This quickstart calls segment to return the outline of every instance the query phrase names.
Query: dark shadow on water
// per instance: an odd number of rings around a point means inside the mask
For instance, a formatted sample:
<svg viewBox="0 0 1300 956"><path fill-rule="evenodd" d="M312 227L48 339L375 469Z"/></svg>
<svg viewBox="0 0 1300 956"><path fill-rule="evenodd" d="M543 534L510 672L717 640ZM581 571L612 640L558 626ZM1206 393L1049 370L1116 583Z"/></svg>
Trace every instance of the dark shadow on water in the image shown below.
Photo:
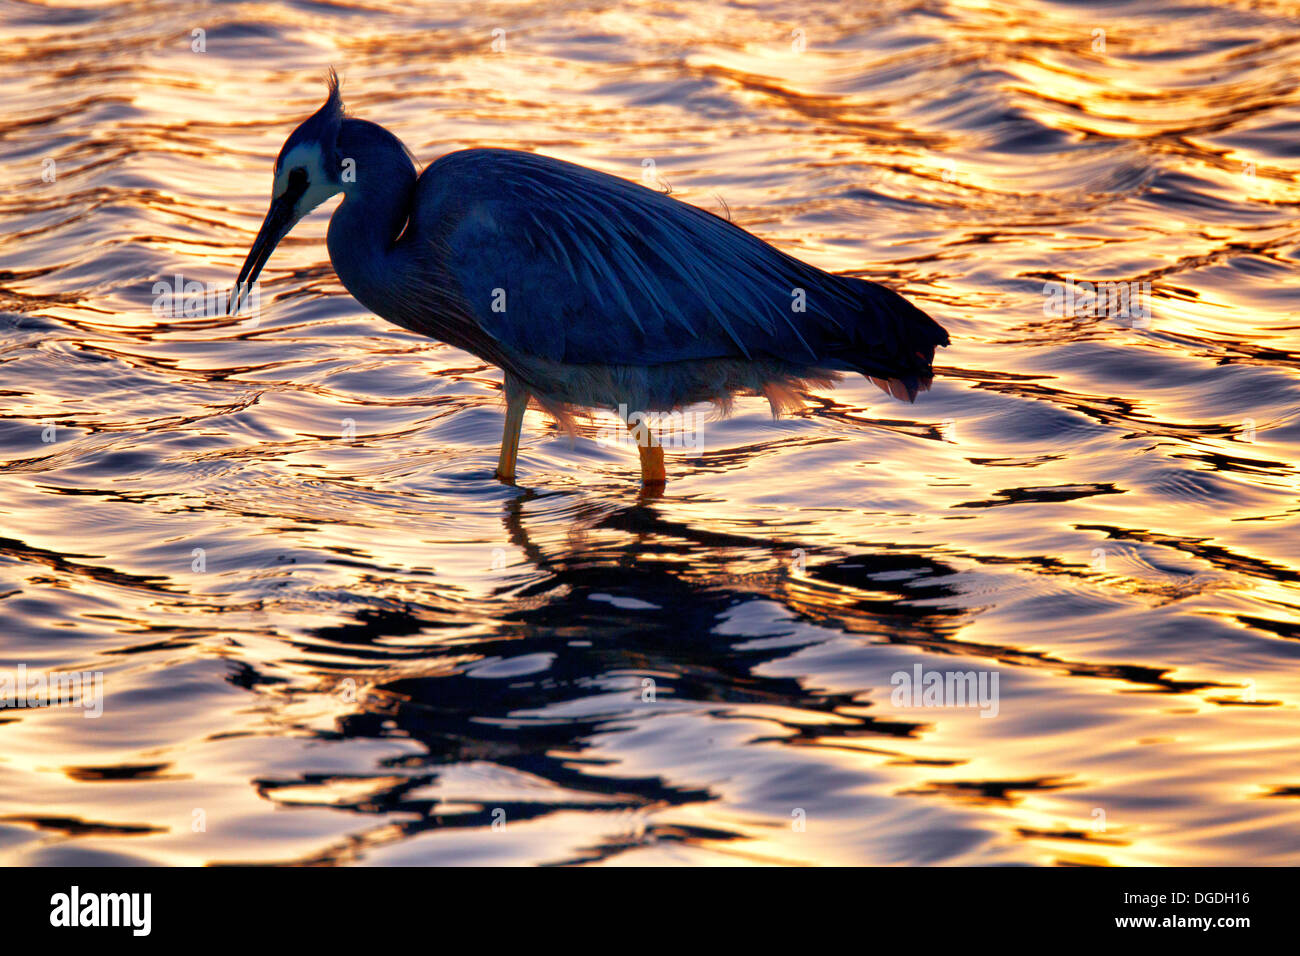
<svg viewBox="0 0 1300 956"><path fill-rule="evenodd" d="M374 825L298 863L335 864L433 830L479 830L565 812L626 813L644 821L637 836L592 846L549 863L595 862L650 843L743 843L742 833L657 823L651 811L720 799L720 794L658 775L606 775L609 759L594 755L594 739L627 731L683 706L718 719L745 707L802 714L798 723L772 717L780 733L755 739L754 744L820 748L878 755L894 765L953 767L964 760L914 757L900 748L930 731L929 723L866 713L891 691L888 685L840 694L810 687L796 677L771 676L766 666L829 636L860 638L863 645L903 645L923 653L1131 684L1133 692L1178 695L1223 685L1174 679L1167 668L1065 659L1018 646L964 641L958 632L977 615L957 587L958 569L915 548L895 545L850 554L797 540L710 530L665 518L650 498L631 506L585 503L568 528L527 510L541 498L528 490L504 504L505 534L526 560L502 572L503 583L477 600L428 591L428 603L392 602L359 610L351 621L311 630L300 649L328 653L317 669L331 694L351 672L365 693L328 739L410 739L424 750L376 767L371 774L310 774L253 781L264 798L300 806L325 806L375 819ZM484 762L544 783L539 799L454 800L452 807L429 793L449 767ZM933 782L895 794L901 798L966 805L1015 804L1017 791L1071 787L1071 781L1045 780ZM759 630L732 622L752 601L778 604L758 610ZM246 687L266 682L252 664L242 663L230 679ZM485 625L464 637L466 620ZM364 795L346 794L360 782Z"/></svg>
<svg viewBox="0 0 1300 956"><path fill-rule="evenodd" d="M790 642L767 643L724 631L727 616L749 601L775 601L789 610L793 621L934 647L950 639L969 612L942 602L957 593L939 578L951 578L954 569L922 555L888 550L834 557L816 546L739 534L719 533L664 519L650 501L614 509L572 530L561 546L536 544L524 511L532 496L526 493L506 505L507 535L542 576L519 590L504 585L494 597L497 634L465 644L431 644L427 674L407 657L403 676L373 684L360 711L341 720L337 734L349 738L405 737L421 742L426 755L401 760L401 780L330 807L389 818L375 830L374 841L387 844L435 828L489 828L500 814L513 823L567 810L632 811L710 801L715 794L658 776L604 777L586 755L591 738L651 718L652 707L633 686L652 678L654 699L678 706L691 702L724 711L731 705L752 704L827 714L825 746L859 736L886 741L913 736L926 725L860 715L873 704L859 695L811 691L795 678L764 676L762 666L791 654ZM504 801L442 813L436 799L415 794L436 781L442 767L482 760L547 781L572 796L568 801ZM318 629L313 636L360 661L386 656L379 643L429 630L428 607L361 610L352 623ZM689 843L740 839L740 834L647 822L645 834L631 843L590 848L568 863L598 860L649 841ZM550 664L512 679L482 679L472 666L446 666L446 654L504 661L533 656ZM349 859L372 840L365 835L304 862L333 863ZM328 784L328 777L256 780L259 791L270 799L280 787ZM791 746L815 744L804 728L792 727ZM734 566L761 563L771 570L737 573ZM600 708L567 716L567 706ZM591 704L601 694L612 703Z"/></svg>

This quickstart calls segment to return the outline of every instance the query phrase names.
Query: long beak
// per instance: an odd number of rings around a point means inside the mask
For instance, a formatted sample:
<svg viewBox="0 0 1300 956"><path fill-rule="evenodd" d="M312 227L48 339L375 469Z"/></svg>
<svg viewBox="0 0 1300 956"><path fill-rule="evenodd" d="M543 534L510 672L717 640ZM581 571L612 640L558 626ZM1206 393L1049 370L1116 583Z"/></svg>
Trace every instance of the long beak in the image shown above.
<svg viewBox="0 0 1300 956"><path fill-rule="evenodd" d="M255 241L241 269L234 288L229 298L228 314L233 315L237 314L247 294L279 242L290 230L296 221L293 216L293 206L281 197L272 201Z"/></svg>

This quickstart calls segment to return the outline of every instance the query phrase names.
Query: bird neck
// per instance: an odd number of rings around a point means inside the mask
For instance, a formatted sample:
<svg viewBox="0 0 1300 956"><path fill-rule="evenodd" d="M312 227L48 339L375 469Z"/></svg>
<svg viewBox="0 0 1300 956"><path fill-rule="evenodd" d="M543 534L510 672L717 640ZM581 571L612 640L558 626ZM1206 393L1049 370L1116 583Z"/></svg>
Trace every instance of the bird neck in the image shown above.
<svg viewBox="0 0 1300 956"><path fill-rule="evenodd" d="M417 174L409 154L398 138L377 124L350 118L342 120L337 149L342 169L344 199L331 218L327 240L331 260L341 282L355 298L368 308L384 316L402 270L398 269L396 242L409 218Z"/></svg>

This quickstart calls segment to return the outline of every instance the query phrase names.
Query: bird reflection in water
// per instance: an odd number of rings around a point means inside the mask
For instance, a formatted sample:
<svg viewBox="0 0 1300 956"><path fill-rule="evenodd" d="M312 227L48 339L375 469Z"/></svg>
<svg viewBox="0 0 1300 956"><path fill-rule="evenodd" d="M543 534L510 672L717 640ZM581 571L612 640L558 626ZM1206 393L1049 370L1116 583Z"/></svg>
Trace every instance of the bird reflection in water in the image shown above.
<svg viewBox="0 0 1300 956"><path fill-rule="evenodd" d="M950 602L949 567L922 555L886 550L838 557L806 543L708 531L663 518L651 502L614 507L578 520L559 546L533 540L526 511L543 496L525 490L504 505L507 538L525 558L527 566L504 569L513 581L484 598L493 607L509 596L513 611L483 614L496 633L466 642L439 643L439 627L474 619L472 606L417 605L359 612L353 623L317 629L314 641L361 658L384 655L386 638L427 634L431 644L401 664L401 677L373 679L358 711L342 719L337 730L348 738L407 738L420 742L426 754L402 761L401 773L354 800L331 798L328 805L384 818L383 823L329 850L319 862L333 862L434 829L489 829L498 818L519 822L576 809L639 814L716 799L710 788L682 784L658 775L605 776L601 760L588 757L595 736L616 733L656 711L645 703L647 685L654 699L672 708L697 707L721 714L758 707L825 718L779 723L788 746L850 747L895 756L898 744L924 730L925 723L869 716L873 702L866 694L811 692L796 679L763 675L764 666L789 655L790 646L738 646L726 638L726 619L748 601L778 601L796 620L879 642L908 643L935 650L947 646L969 614ZM456 806L451 813L427 791L453 765L484 762L547 781L569 798ZM651 841L744 843L744 833L649 822L635 841L595 846L567 863L600 860ZM512 659L523 646L542 667L486 686L474 662ZM732 568L758 553L806 556L804 571L792 559L763 570L737 572ZM258 786L269 799L302 781L262 779ZM331 670L327 682L333 687L343 676ZM329 790L326 775L310 781ZM519 588L520 572L531 581Z"/></svg>

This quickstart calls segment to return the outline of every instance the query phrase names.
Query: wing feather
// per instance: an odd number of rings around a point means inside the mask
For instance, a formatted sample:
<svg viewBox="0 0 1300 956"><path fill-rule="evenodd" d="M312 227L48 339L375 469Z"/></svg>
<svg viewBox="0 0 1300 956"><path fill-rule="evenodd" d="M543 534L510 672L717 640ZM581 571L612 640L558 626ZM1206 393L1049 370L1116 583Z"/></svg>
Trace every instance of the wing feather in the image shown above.
<svg viewBox="0 0 1300 956"><path fill-rule="evenodd" d="M947 338L933 321L891 291L862 280L828 274L781 252L726 220L638 184L544 156L508 150L473 149L450 154L429 166L419 181L416 206L426 234L444 234L447 271L481 329L505 349L574 364L646 364L719 358L766 358L831 368L870 368L889 375L897 364L886 353L921 335L898 329L909 322L934 326L928 338L943 345ZM496 290L505 290L505 310L492 310ZM793 308L800 288L805 295L805 312Z"/></svg>

